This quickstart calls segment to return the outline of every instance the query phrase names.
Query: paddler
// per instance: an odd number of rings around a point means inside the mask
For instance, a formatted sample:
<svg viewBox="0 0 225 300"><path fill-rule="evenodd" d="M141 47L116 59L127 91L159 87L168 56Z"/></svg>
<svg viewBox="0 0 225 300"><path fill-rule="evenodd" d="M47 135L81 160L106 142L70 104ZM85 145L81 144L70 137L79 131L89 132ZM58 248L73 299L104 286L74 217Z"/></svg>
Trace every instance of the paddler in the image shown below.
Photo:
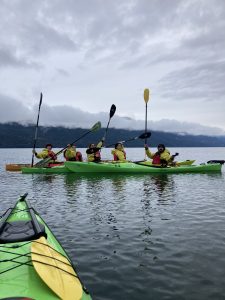
<svg viewBox="0 0 225 300"><path fill-rule="evenodd" d="M173 161L175 156L170 154L169 150L167 149L166 148L164 144L159 144L157 147L158 151L154 153L153 153L149 150L148 145L145 145L145 149L146 153L147 156L152 159L152 164L164 166L166 166L169 164L173 164Z"/></svg>
<svg viewBox="0 0 225 300"><path fill-rule="evenodd" d="M111 152L114 158L114 161L118 161L125 162L126 160L126 152L125 152L123 144L120 142L119 142L115 144L115 150L114 148Z"/></svg>
<svg viewBox="0 0 225 300"><path fill-rule="evenodd" d="M42 159L51 158L50 162L55 162L57 160L57 156L56 155L52 150L52 144L46 144L45 148L39 153L38 154L35 150L31 151L34 153L36 158Z"/></svg>
<svg viewBox="0 0 225 300"><path fill-rule="evenodd" d="M67 161L78 161L82 162L83 160L81 152L77 151L76 149L76 145L72 144L73 145L69 144L68 143L67 147L63 153L64 157L66 160Z"/></svg>
<svg viewBox="0 0 225 300"><path fill-rule="evenodd" d="M105 139L104 136L101 141L96 145L92 143L93 144L89 144L89 146L87 150L86 151L87 157L87 161L90 162L100 162L101 160L101 153L100 151L104 143Z"/></svg>

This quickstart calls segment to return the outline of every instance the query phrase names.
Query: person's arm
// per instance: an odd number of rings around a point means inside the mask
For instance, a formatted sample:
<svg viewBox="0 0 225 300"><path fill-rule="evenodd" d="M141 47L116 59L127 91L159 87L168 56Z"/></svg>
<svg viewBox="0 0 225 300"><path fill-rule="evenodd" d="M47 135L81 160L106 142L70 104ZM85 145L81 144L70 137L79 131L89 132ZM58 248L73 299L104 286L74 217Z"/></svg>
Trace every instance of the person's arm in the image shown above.
<svg viewBox="0 0 225 300"><path fill-rule="evenodd" d="M146 144L145 146L145 151L147 156L152 159L154 155L154 153L153 155Z"/></svg>

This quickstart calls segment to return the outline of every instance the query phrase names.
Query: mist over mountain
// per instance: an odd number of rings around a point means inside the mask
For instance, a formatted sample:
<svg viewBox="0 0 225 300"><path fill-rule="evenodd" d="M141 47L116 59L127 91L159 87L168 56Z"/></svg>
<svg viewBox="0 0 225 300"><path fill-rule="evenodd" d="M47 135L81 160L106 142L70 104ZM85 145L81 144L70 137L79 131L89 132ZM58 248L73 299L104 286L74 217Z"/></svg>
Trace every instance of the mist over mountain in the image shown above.
<svg viewBox="0 0 225 300"><path fill-rule="evenodd" d="M195 135L180 133L174 133L158 131L151 131L152 135L148 140L148 144L154 147L163 142L167 147L225 147L225 136L217 136ZM30 124L28 125L24 125L17 123L0 123L0 148L29 148L33 147L33 143L35 130L35 125ZM40 126L38 129L38 138L36 147L42 148L48 143L52 143L54 147L63 147L77 139L90 129L78 128L68 128L60 126L52 126L46 127ZM143 133L143 130L133 130L110 128L107 137L106 145L108 145L131 138L138 136ZM102 137L106 129L102 128L97 132L91 133L82 139L77 143L77 147L87 147L89 143L98 142ZM143 147L144 140L139 139L131 142L126 143L126 147Z"/></svg>

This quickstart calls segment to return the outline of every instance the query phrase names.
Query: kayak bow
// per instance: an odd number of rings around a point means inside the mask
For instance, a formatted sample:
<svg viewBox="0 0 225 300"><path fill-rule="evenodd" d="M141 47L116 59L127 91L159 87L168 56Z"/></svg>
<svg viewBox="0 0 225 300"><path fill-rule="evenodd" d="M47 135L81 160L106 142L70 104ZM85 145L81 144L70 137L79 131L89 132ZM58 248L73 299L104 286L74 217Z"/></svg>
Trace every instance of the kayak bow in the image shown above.
<svg viewBox="0 0 225 300"><path fill-rule="evenodd" d="M46 224L40 216L30 205L26 198L27 194L21 197L13 208L9 208L1 218L0 227L0 298L21 299L30 299L41 300L43 299L90 300L92 299L80 280L70 259L67 254Z"/></svg>

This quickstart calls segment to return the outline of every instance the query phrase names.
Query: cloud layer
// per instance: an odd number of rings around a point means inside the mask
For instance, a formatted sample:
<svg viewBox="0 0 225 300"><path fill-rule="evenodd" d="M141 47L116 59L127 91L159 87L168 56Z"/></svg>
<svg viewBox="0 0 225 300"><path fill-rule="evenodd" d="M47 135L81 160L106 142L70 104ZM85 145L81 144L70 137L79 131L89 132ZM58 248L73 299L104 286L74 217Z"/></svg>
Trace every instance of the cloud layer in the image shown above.
<svg viewBox="0 0 225 300"><path fill-rule="evenodd" d="M0 14L0 61L1 99L1 104L14 99L22 102L25 116L26 108L34 105L37 93L43 91L48 100L49 112L48 118L56 117L53 108L63 104L67 107L76 107L82 111L97 113L114 103L118 106L121 115L128 115L135 119L144 119L142 94L144 88L149 87L152 92L150 107L152 120L173 119L180 122L201 123L209 127L216 126L225 129L225 119L222 113L225 109L225 87L224 83L225 69L225 2L221 0L188 0L184 1L132 0L116 1L94 0L66 0L42 0L38 1L20 0L2 0ZM21 117L16 114L16 103L15 101L14 121ZM0 121L8 118L2 114Z"/></svg>
<svg viewBox="0 0 225 300"><path fill-rule="evenodd" d="M39 123L40 125L53 126L77 127L86 128L92 127L97 121L101 121L103 127L106 127L109 117L109 112L91 113L83 111L81 109L68 106L49 106L42 103ZM188 133L196 135L200 134L207 135L225 135L225 131L216 127L209 127L196 123L180 122L175 120L163 119L159 121L149 121L148 126L149 130L155 130L169 132L177 132L183 134ZM14 99L8 97L4 97L0 95L1 103L0 117L1 123L17 121L24 124L31 123L35 123L37 116L38 107L34 106L29 108L25 106L20 102ZM117 115L117 112L111 120L110 126L115 128L134 129L144 129L145 125L143 120L138 120L128 117L122 117Z"/></svg>

